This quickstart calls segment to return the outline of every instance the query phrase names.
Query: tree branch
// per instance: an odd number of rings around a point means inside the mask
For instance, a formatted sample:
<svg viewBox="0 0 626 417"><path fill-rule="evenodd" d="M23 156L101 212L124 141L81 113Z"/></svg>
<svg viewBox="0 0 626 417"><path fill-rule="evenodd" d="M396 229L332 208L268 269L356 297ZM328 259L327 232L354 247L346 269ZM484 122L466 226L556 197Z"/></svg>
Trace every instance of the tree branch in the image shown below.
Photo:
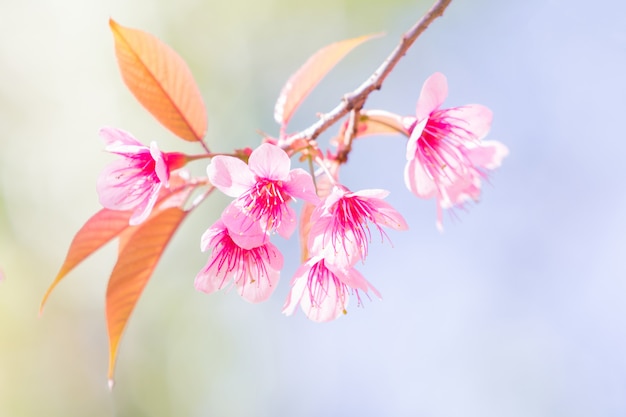
<svg viewBox="0 0 626 417"><path fill-rule="evenodd" d="M363 107L369 95L374 91L380 89L385 79L416 40L428 27L436 18L442 16L446 8L450 4L451 0L437 0L426 14L412 27L403 35L399 44L375 72L353 92L344 95L342 102L329 112L322 115L318 121L309 127L291 136L286 139L286 145L290 144L297 140L303 139L309 141L316 139L319 135L346 115L353 110L360 111Z"/></svg>

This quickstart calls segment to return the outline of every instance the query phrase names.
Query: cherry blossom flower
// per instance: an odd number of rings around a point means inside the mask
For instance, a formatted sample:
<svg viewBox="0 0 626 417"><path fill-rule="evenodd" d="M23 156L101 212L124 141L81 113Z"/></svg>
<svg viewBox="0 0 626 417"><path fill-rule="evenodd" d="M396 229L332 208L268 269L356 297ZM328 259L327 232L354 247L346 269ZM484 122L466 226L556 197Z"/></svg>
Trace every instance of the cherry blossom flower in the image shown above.
<svg viewBox="0 0 626 417"><path fill-rule="evenodd" d="M386 235L381 226L386 226L398 230L405 230L409 228L401 214L383 200L389 193L385 190L371 189L352 192L340 185L335 185L328 196L314 211L311 217L312 226L309 238L309 247L310 253L323 256L327 261L338 267L346 267L354 265L359 259L365 260L368 252L368 246L371 241L370 222L378 231L383 239Z"/></svg>
<svg viewBox="0 0 626 417"><path fill-rule="evenodd" d="M360 290L366 293L370 290L380 299L380 293L353 267L341 268L328 264L319 256L315 256L310 259L297 270L291 282L292 288L288 295L282 311L285 315L292 315L299 303L307 318L317 322L325 322L333 320L346 313L350 294L354 294L360 306L361 302Z"/></svg>
<svg viewBox="0 0 626 417"><path fill-rule="evenodd" d="M197 275L195 279L195 288L208 294L212 293L233 282L242 298L253 303L264 301L271 295L279 279L280 271L283 265L283 256L275 246L268 242L263 245L250 249L240 248L232 239L223 221L219 220L204 233L201 240L201 250L205 251L211 248L212 252L206 265Z"/></svg>
<svg viewBox="0 0 626 417"><path fill-rule="evenodd" d="M422 198L437 198L438 228L442 226L442 209L460 205L471 200L477 201L480 194L481 180L485 178L488 170L498 168L509 150L498 141L482 141L490 129L493 113L485 106L474 104L446 109L439 109L448 94L447 79L442 73L435 73L426 80L417 103L415 118L406 118L406 125L410 135L407 146L406 157L407 161L404 174L406 185L411 192Z"/></svg>
<svg viewBox="0 0 626 417"><path fill-rule="evenodd" d="M114 210L134 210L129 222L132 225L137 225L144 221L149 215L154 206L161 188L169 186L170 171L184 166L186 160L184 155L179 153L164 153L159 150L156 143L152 142L149 147L142 144L130 134L120 129L112 128L102 128L99 133L106 143L105 150L112 153L122 156L121 160L115 161L105 168L98 178L97 187L100 203L106 208Z"/></svg>
<svg viewBox="0 0 626 417"><path fill-rule="evenodd" d="M296 214L288 203L295 198L301 198L314 204L319 202L311 176L301 168L290 170L291 164L289 157L282 149L266 142L257 148L250 155L247 166L241 159L228 156L215 156L207 169L209 180L221 191L236 199L223 211L222 218L233 239L239 246L248 249L264 244L267 240L267 234L275 232L288 239L296 228Z"/></svg>

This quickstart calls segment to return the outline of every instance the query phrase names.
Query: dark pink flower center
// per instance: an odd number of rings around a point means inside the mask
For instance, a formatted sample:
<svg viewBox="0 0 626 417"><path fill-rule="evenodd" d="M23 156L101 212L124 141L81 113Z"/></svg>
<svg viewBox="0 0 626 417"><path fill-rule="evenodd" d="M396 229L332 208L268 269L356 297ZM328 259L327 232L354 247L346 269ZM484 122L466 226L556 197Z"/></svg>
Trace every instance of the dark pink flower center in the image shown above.
<svg viewBox="0 0 626 417"><path fill-rule="evenodd" d="M417 143L417 154L424 168L439 185L440 180L445 178L452 182L457 178L466 176L468 169L475 170L468 156L467 149L468 143L477 142L476 135L462 126L468 122L451 117L447 110L436 110L432 112Z"/></svg>
<svg viewBox="0 0 626 417"><path fill-rule="evenodd" d="M309 290L310 302L313 307L319 308L325 299L330 295L328 292L334 289L337 301L339 299L343 307L346 305L349 288L331 271L326 267L323 258L311 267L307 279L307 287ZM343 311L345 315L346 313L345 307ZM331 286L331 282L335 285Z"/></svg>
<svg viewBox="0 0 626 417"><path fill-rule="evenodd" d="M227 230L225 229L214 238L212 242L217 242L213 250L214 252L212 260L206 269L209 270L216 266L218 273L222 273L223 281L220 283L219 288L223 286L227 277L234 272L237 277L247 279L242 285L251 284L262 278L267 278L269 281L269 274L266 265L266 261L270 256L267 246L263 245L249 250L240 247L234 243Z"/></svg>
<svg viewBox="0 0 626 417"><path fill-rule="evenodd" d="M138 171L138 175L142 176L154 182L160 182L155 169L156 165L156 162L152 156L149 151L136 154L132 157L133 164Z"/></svg>
<svg viewBox="0 0 626 417"><path fill-rule="evenodd" d="M160 180L155 171L156 164L149 151L132 154L124 154L123 156L127 162L127 167L116 170L114 174L115 181L113 186L117 188L121 188L125 190L124 194L120 195L119 205L123 201L127 204L131 204L135 201L137 205L146 198L151 193L154 188L160 184Z"/></svg>
<svg viewBox="0 0 626 417"><path fill-rule="evenodd" d="M330 230L326 229L325 233L329 232L331 236L331 243L336 251L339 246L348 253L353 246L346 243L351 241L360 251L361 259L365 260L368 250L368 242L371 242L371 232L369 228L369 222L375 225L384 240L387 235L377 222L374 214L379 211L366 200L355 196L350 197L344 196L337 201L333 210L333 219L329 225Z"/></svg>
<svg viewBox="0 0 626 417"><path fill-rule="evenodd" d="M283 189L282 181L278 181L262 178L257 178L256 184L240 197L243 201L243 208L253 220L258 221L262 219L266 219L266 231L274 230L279 227L282 222L285 209L285 205L291 198Z"/></svg>

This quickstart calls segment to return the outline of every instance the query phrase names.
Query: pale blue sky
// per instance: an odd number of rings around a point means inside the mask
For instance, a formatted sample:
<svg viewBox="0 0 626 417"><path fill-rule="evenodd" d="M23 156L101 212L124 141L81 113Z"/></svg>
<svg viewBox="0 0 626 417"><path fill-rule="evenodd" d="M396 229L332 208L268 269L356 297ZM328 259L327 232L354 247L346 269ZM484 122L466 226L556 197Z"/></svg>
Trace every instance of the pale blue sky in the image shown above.
<svg viewBox="0 0 626 417"><path fill-rule="evenodd" d="M111 396L106 390L106 337L103 319L103 293L115 250L109 248L78 269L56 291L42 320L36 318L37 302L59 266L73 234L98 207L94 180L109 160L96 133L101 126L114 125L167 149L191 150L154 123L125 90L114 63L107 17L157 34L186 57L201 86L209 114L209 143L223 150L256 143L255 128L274 133L273 102L287 76L316 49L332 41L384 30L388 35L360 48L323 82L293 119L294 128L305 126L368 75L428 5L396 0L386 5L346 1L322 4L236 1L229 5L189 0L180 4L64 1L55 6L30 0L0 3L6 24L0 30L0 123L4 130L0 144L0 259L8 276L0 289L0 415L12 415L173 416L407 416L432 417L623 416L626 412L626 192L622 163L626 149L621 124L626 107L626 8L621 2L495 1L463 2L454 0L444 17L433 24L367 105L411 115L423 81L437 70L448 76L450 106L479 102L494 110L494 124L488 138L506 143L511 153L485 186L481 203L444 220L445 233L435 230L435 203L418 200L405 189L402 179L405 140L397 136L360 140L341 176L349 188L389 188L389 201L406 216L410 231L389 233L394 247L374 241L366 264L359 268L384 296L329 324L311 324L300 312L288 319L279 313L299 258L296 242L275 240L288 261L274 298L262 305L247 305L233 292L209 296L195 292L192 279L207 258L198 251L201 232L210 225L227 199L219 198L194 215L175 238L133 316L121 346L117 387Z"/></svg>

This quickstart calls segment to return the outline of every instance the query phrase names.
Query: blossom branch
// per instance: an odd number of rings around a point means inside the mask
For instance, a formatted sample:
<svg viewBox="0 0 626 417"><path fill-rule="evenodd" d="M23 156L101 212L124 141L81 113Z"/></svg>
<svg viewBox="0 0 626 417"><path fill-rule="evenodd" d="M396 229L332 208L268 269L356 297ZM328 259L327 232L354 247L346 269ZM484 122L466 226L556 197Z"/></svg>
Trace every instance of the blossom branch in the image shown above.
<svg viewBox="0 0 626 417"><path fill-rule="evenodd" d="M297 140L305 140L310 141L315 139L322 133L350 112L354 110L358 113L363 107L369 95L374 91L380 89L385 79L417 39L428 27L436 18L442 16L445 10L452 0L437 0L426 14L412 27L403 35L399 44L373 74L353 92L344 95L342 102L329 112L321 116L319 120L308 128L289 137L287 142L290 144Z"/></svg>
<svg viewBox="0 0 626 417"><path fill-rule="evenodd" d="M358 126L358 120L360 116L360 109L354 108L349 112L349 116L346 130L345 134L338 146L337 159L339 163L343 163L347 162L348 155L352 148L352 142L356 135Z"/></svg>

